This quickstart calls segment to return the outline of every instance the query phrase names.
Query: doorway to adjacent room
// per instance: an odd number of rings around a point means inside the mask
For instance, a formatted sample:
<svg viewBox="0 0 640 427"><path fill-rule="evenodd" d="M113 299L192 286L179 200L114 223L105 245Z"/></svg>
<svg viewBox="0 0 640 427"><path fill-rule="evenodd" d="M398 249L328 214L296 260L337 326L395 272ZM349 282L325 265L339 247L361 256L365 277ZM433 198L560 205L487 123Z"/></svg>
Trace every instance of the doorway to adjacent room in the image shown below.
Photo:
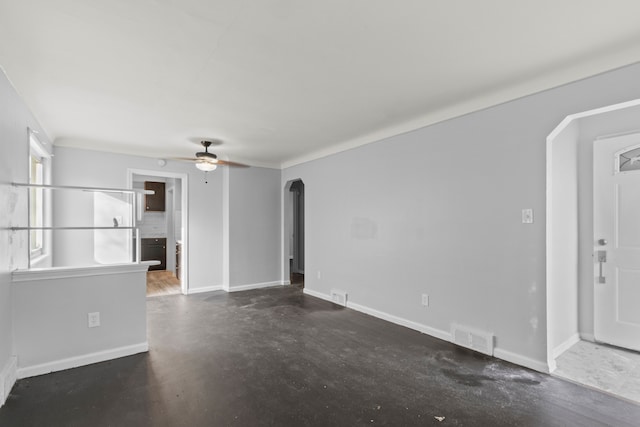
<svg viewBox="0 0 640 427"><path fill-rule="evenodd" d="M640 366L640 319L637 315L638 288L638 257L640 253L640 230L637 219L640 208L640 169L637 164L640 157L640 134L636 126L640 115L640 99L568 116L547 138L547 333L549 370L554 375L640 403L640 382L632 375Z"/></svg>
<svg viewBox="0 0 640 427"><path fill-rule="evenodd" d="M186 294L188 290L188 279L187 270L181 267L186 265L187 253L186 239L188 226L187 203L187 178L186 174L153 171L135 170L128 170L128 180L130 188L142 188L155 191L155 195L140 196L136 203L135 222L139 235L139 244L136 240L136 236L132 234L133 246L133 260L137 260L137 251L140 250L140 260L144 261L153 260L159 261L159 265L151 266L147 274L147 297L176 294Z"/></svg>
<svg viewBox="0 0 640 427"><path fill-rule="evenodd" d="M289 255L285 267L289 274L290 283L304 287L305 250L305 190L303 181L299 179L287 182L285 186L285 204L284 208L285 212L285 244L288 250L285 253Z"/></svg>

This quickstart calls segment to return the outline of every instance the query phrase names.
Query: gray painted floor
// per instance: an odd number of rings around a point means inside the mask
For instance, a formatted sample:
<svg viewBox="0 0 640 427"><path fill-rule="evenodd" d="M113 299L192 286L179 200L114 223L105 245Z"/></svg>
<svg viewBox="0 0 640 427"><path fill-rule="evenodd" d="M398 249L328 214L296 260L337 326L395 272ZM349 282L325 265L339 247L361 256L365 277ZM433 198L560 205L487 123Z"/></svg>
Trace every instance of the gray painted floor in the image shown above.
<svg viewBox="0 0 640 427"><path fill-rule="evenodd" d="M0 413L0 426L362 426L367 425L410 426L638 426L640 405L466 350L440 340L303 294L298 287L290 286L228 294L221 292L148 298L149 352L125 358L18 381Z"/></svg>
<svg viewBox="0 0 640 427"><path fill-rule="evenodd" d="M635 352L600 344L584 341L580 341L556 359L557 367L553 374L571 381L613 394L640 404L640 353Z"/></svg>

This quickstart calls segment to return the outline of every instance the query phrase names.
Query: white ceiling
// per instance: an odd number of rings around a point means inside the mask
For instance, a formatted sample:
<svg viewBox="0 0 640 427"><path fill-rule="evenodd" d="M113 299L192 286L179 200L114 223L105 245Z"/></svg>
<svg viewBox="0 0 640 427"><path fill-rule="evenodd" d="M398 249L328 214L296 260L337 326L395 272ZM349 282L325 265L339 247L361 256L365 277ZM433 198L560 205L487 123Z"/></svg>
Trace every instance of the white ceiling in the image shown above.
<svg viewBox="0 0 640 427"><path fill-rule="evenodd" d="M636 0L445 0L0 0L0 65L56 144L164 158L191 155L200 148L196 141L206 138L223 140L213 151L232 160L273 167L286 166L343 149L349 148L635 62L640 61L640 3Z"/></svg>

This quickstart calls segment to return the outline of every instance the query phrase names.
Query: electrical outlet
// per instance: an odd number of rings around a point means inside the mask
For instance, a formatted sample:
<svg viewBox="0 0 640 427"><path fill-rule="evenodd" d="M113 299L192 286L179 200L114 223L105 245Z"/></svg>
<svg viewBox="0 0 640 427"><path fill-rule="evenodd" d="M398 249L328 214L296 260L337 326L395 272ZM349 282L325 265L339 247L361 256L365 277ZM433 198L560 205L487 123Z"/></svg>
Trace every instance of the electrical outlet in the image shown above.
<svg viewBox="0 0 640 427"><path fill-rule="evenodd" d="M101 323L100 322L100 312L91 312L93 313L88 313L88 327L90 328L99 327Z"/></svg>
<svg viewBox="0 0 640 427"><path fill-rule="evenodd" d="M421 301L423 306L429 306L429 298L428 294L422 294L422 299Z"/></svg>
<svg viewBox="0 0 640 427"><path fill-rule="evenodd" d="M522 209L522 223L525 224L531 224L534 222L533 209L528 208L530 209Z"/></svg>

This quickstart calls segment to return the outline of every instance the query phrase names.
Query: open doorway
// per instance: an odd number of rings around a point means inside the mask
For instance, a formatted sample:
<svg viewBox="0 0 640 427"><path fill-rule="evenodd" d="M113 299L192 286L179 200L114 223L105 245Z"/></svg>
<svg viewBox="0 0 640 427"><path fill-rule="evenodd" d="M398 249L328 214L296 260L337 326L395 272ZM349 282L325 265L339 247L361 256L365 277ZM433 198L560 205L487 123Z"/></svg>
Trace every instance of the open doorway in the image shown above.
<svg viewBox="0 0 640 427"><path fill-rule="evenodd" d="M304 287L305 250L305 202L304 204L305 193L303 180L297 180L289 181L285 186L285 230L287 238L286 241L288 257L285 268L289 273L289 282L293 284Z"/></svg>
<svg viewBox="0 0 640 427"><path fill-rule="evenodd" d="M186 265L187 253L186 236L187 224L186 175L166 172L135 170L129 170L129 188L152 190L156 193L151 196L140 196L136 204L138 209L135 214L135 222L139 235L139 242L136 241L136 236L132 235L133 249L133 260L138 259L138 250L140 261L157 260L159 264L150 267L147 273L147 297L177 294L186 294L188 289L187 272L182 266Z"/></svg>
<svg viewBox="0 0 640 427"><path fill-rule="evenodd" d="M640 140L636 125L640 117L640 99L568 116L547 138L547 336L549 370L554 375L640 403L640 388L637 381L628 376L640 368L637 308L621 305L621 295L616 295L616 289L625 291L624 302L638 301L629 291L638 295L638 287L630 285L625 274L637 271L637 267L617 266L624 260L619 251L635 250L627 241L639 235L635 219L640 208L635 171L622 171L621 158L633 159ZM621 328L635 327L635 331L618 336ZM611 330L604 330L600 323L606 320ZM616 323L622 317L626 316L622 326ZM637 256L631 256L632 261L637 262ZM616 316L611 316L612 309L616 311ZM619 218L612 216L617 210Z"/></svg>

